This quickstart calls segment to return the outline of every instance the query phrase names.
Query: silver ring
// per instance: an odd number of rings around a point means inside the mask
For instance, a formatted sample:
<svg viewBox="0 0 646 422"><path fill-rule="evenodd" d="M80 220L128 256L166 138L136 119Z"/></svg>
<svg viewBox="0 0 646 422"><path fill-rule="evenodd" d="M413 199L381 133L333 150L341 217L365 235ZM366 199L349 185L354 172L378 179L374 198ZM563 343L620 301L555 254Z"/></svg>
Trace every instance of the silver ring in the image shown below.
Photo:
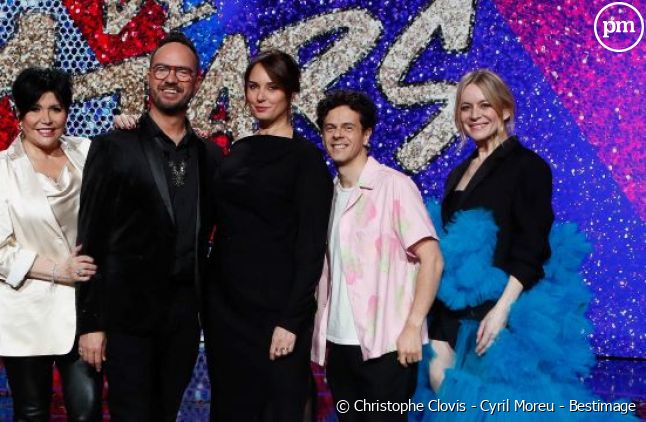
<svg viewBox="0 0 646 422"><path fill-rule="evenodd" d="M81 276L82 272L81 268L80 270L79 268L77 271L76 269L76 274L77 276Z"/></svg>

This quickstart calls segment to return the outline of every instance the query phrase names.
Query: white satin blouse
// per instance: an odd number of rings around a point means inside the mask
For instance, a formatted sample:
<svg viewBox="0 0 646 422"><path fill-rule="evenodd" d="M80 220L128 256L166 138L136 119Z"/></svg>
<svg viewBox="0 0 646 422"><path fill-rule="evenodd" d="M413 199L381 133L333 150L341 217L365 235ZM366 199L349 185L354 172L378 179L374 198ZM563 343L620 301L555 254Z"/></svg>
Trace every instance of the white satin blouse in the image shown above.
<svg viewBox="0 0 646 422"><path fill-rule="evenodd" d="M70 161L55 181L35 171L23 148L20 138L15 139L7 150L0 152L0 356L19 356L58 355L68 353L73 345L76 331L75 287L26 278L36 256L43 256L58 262L65 260L70 254L76 242L78 209L83 168L90 143L89 139L63 136L62 149Z"/></svg>

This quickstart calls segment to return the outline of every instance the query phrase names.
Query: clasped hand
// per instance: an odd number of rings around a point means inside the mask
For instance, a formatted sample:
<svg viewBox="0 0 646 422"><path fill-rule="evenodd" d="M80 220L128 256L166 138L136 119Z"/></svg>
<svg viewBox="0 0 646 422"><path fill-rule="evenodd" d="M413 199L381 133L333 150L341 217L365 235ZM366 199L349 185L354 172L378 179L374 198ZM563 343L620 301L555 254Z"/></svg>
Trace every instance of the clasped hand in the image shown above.
<svg viewBox="0 0 646 422"><path fill-rule="evenodd" d="M287 355L293 352L295 344L296 338L295 334L281 327L277 326L274 328L269 353L269 357L272 361L276 359Z"/></svg>
<svg viewBox="0 0 646 422"><path fill-rule="evenodd" d="M57 264L58 268L55 272L54 277L56 281L63 283L85 282L90 280L92 276L96 275L97 268L92 257L85 255L79 255L82 245L78 245L73 250L71 255L61 264Z"/></svg>

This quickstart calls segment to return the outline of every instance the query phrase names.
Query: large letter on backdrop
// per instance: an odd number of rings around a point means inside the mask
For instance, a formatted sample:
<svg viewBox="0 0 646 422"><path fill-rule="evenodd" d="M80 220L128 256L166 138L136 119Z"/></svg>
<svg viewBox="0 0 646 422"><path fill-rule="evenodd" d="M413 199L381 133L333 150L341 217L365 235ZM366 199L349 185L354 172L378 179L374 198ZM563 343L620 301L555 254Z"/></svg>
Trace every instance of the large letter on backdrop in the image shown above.
<svg viewBox="0 0 646 422"><path fill-rule="evenodd" d="M109 65L97 71L83 75L76 76L74 79L75 89L75 101L85 101L91 98L108 95L116 92L120 94L120 107L122 112L130 114L140 113L144 109L145 87L145 76L149 61L149 56L141 56L141 57L130 59L115 65Z"/></svg>
<svg viewBox="0 0 646 422"><path fill-rule="evenodd" d="M446 82L431 82L419 85L405 85L404 80L410 67L421 52L441 30L443 46L448 51L462 51L468 47L471 36L471 28L475 12L473 0L437 0L430 5L405 31L390 49L379 70L378 81L390 102L397 106L404 106L432 102L439 102L443 103L440 112L418 133L405 141L396 154L402 166L411 171L419 171L450 142L455 133L453 122L453 109L454 85Z"/></svg>
<svg viewBox="0 0 646 422"><path fill-rule="evenodd" d="M18 26L17 34L4 47L0 52L0 92L4 91L9 88L14 79L23 68L30 66L49 66L53 64L55 55L56 23L48 14L28 13L21 16Z"/></svg>
<svg viewBox="0 0 646 422"><path fill-rule="evenodd" d="M195 126L202 129L213 129L213 123L210 117L218 99L223 95L228 98L228 115L230 119L227 123L236 138L250 134L252 129L252 121L249 114L245 112L244 85L243 74L249 62L247 46L243 35L233 35L226 37L202 83L200 90L192 101L190 116Z"/></svg>

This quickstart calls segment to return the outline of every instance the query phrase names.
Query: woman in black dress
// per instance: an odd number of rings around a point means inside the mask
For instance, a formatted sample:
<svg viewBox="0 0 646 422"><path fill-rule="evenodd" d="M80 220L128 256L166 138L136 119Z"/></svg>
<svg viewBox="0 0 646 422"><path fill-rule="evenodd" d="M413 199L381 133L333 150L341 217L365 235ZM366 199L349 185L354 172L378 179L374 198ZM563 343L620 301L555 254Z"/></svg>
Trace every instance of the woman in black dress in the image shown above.
<svg viewBox="0 0 646 422"><path fill-rule="evenodd" d="M246 103L259 125L254 135L236 141L221 166L215 183L216 231L208 278L204 289L205 309L204 321L209 372L212 386L211 421L302 421L311 376L309 358L315 302L314 291L322 270L332 192L332 181L321 152L311 143L297 135L290 121L291 103L300 88L298 66L290 56L280 51L267 51L252 60L244 74Z"/></svg>
<svg viewBox="0 0 646 422"><path fill-rule="evenodd" d="M450 223L457 212L479 208L490 210L498 229L493 255L493 265L505 272L508 277L499 297L457 309L447 306L446 301L437 300L432 312L433 318L430 328L433 350L437 356L430 363L431 386L437 392L444 379L446 369L454 366L456 342L461 319L479 320L474 347L476 354L482 356L492 345L501 331L506 326L511 306L523 291L530 289L543 275L543 265L550 255L548 238L554 217L551 204L552 190L551 172L546 162L535 153L523 147L515 136L508 136L512 128L515 109L514 99L509 89L499 76L488 70L477 70L464 76L458 85L455 112L455 122L463 139L470 138L476 143L476 150L450 173L447 179L441 211L444 225Z"/></svg>

